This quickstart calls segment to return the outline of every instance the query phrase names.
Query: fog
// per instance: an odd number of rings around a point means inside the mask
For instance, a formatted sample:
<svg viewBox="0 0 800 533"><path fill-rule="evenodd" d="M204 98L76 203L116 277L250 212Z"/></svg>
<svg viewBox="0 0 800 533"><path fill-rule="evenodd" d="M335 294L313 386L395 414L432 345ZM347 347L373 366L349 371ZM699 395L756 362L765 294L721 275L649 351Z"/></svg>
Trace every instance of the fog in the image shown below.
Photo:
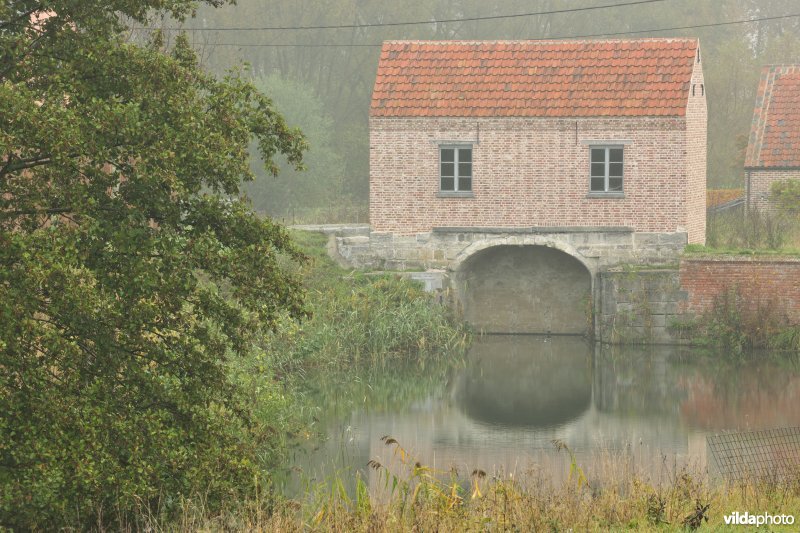
<svg viewBox="0 0 800 533"><path fill-rule="evenodd" d="M740 187L743 182L744 155L761 66L768 64L797 62L800 57L800 5L794 0L468 0L239 0L238 5L200 8L196 17L180 25L172 21L154 21L152 26L164 28L167 36L186 30L206 67L219 75L246 63L255 82L273 98L275 104L291 124L302 128L310 142L306 171L299 173L286 167L277 179L260 172L257 182L246 187L257 209L288 221L365 221L368 190L368 108L382 41L394 39L525 39L675 37L698 37L701 42L709 110L708 188Z"/></svg>

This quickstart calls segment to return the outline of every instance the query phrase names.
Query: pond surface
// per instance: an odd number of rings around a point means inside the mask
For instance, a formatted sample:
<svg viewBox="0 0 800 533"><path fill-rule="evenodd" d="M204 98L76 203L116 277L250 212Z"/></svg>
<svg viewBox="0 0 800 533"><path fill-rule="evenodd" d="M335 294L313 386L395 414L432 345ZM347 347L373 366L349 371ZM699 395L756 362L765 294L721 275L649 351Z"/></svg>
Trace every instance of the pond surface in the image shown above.
<svg viewBox="0 0 800 533"><path fill-rule="evenodd" d="M418 461L441 472L456 471L467 478L474 469L521 478L563 481L569 475L569 453L557 451L554 441L566 443L590 481L617 478L634 472L656 483L670 481L684 469L703 474L711 461L706 445L706 436L725 431L800 426L800 367L795 363L767 357L755 363L734 364L681 347L608 348L596 346L579 337L565 336L491 335L477 338L462 365L413 373L404 370L386 371L371 380L355 380L347 387L321 388L322 428L329 438L297 456L294 490L307 490L309 485L337 477L350 480L356 470L374 486L379 480L366 464L372 458L395 469L402 467L400 454L380 440L384 435L394 438L408 454L405 463Z"/></svg>

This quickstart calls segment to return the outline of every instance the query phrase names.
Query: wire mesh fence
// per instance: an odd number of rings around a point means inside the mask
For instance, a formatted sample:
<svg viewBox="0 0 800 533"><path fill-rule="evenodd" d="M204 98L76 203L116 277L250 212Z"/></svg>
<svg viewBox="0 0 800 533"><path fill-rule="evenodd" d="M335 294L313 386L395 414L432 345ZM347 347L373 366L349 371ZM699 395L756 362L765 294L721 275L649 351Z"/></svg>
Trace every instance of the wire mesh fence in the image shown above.
<svg viewBox="0 0 800 533"><path fill-rule="evenodd" d="M728 433L708 437L707 441L719 473L728 481L756 480L761 481L779 481L797 477L800 473L800 428L792 427L748 432Z"/></svg>

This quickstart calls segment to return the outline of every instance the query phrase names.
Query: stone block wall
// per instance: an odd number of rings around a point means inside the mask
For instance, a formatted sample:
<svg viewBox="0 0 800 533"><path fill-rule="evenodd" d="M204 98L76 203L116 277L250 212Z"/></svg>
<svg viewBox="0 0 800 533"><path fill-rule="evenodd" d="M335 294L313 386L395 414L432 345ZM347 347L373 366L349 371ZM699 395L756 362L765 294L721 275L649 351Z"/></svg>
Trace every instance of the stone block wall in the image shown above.
<svg viewBox="0 0 800 533"><path fill-rule="evenodd" d="M689 256L681 258L679 268L653 270L612 268L599 273L596 280L595 335L601 342L616 343L636 342L647 343L684 343L680 325L712 311L717 303L731 290L736 296L740 312L754 316L769 316L786 325L800 325L800 257Z"/></svg>
<svg viewBox="0 0 800 533"><path fill-rule="evenodd" d="M599 301L595 307L595 337L602 342L616 344L632 343L655 344L671 344L687 342L681 338L675 326L686 318L683 313L687 294L680 286L680 277L677 267L656 270L612 269L598 274L596 297Z"/></svg>
<svg viewBox="0 0 800 533"><path fill-rule="evenodd" d="M800 325L800 257L695 255L679 256L686 243L686 234L652 234L613 229L585 231L525 228L514 231L485 228L481 231L465 228L442 228L415 236L398 236L388 233L370 232L368 225L347 227L307 227L303 228L329 233L331 241L329 249L340 261L350 266L383 270L402 270L414 268L437 269L415 275L433 291L456 286L462 263L479 252L498 246L543 246L558 249L579 260L591 274L595 335L599 341L611 343L685 343L680 326L699 316L712 311L717 301L729 291L735 291L742 312L767 313L786 324Z"/></svg>
<svg viewBox="0 0 800 533"><path fill-rule="evenodd" d="M353 267L386 270L430 269L457 269L456 261L473 252L476 246L486 247L507 245L518 246L546 246L562 250L583 262L593 273L600 269L624 263L659 264L675 262L686 244L686 233L636 233L627 228L438 228L415 235L398 235L386 232L372 232L336 237L338 254Z"/></svg>

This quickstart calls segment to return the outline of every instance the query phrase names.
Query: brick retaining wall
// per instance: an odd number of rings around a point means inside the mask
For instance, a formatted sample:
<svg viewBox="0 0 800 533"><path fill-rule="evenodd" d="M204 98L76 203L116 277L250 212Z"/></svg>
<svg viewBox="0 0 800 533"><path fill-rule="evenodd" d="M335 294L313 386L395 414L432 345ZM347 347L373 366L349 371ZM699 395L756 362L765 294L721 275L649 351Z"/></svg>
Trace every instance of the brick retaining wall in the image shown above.
<svg viewBox="0 0 800 533"><path fill-rule="evenodd" d="M715 304L729 291L735 291L738 311L753 316L768 316L785 325L800 325L800 257L689 256L681 258L679 269L645 270L608 269L599 273L597 297L600 305L596 307L596 336L604 343L687 343L688 338L681 339L681 328L674 326L713 311Z"/></svg>
<svg viewBox="0 0 800 533"><path fill-rule="evenodd" d="M779 317L783 317L789 324L800 324L800 258L775 257L771 258L762 256L757 257L723 256L718 257L682 258L680 265L680 285L687 293L687 299L684 304L684 311L699 314L711 311L715 303L726 290L736 290L746 311L754 312L768 308Z"/></svg>

